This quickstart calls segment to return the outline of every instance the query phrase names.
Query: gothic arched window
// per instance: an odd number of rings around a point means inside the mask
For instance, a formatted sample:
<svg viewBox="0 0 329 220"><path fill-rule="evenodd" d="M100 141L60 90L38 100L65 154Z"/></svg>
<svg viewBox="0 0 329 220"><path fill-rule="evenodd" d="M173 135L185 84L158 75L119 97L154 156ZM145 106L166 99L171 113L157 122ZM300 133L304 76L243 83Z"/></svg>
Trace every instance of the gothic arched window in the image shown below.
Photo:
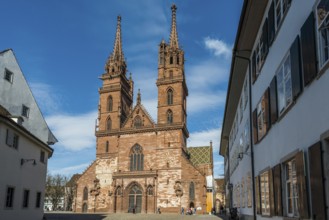
<svg viewBox="0 0 329 220"><path fill-rule="evenodd" d="M192 182L190 182L189 191L189 198L190 200L194 200L195 198L195 192L194 183Z"/></svg>
<svg viewBox="0 0 329 220"><path fill-rule="evenodd" d="M147 191L147 195L152 196L153 194L153 188L150 184L150 186L148 186Z"/></svg>
<svg viewBox="0 0 329 220"><path fill-rule="evenodd" d="M107 153L109 150L109 141L106 141L106 145L105 150Z"/></svg>
<svg viewBox="0 0 329 220"><path fill-rule="evenodd" d="M136 116L134 120L134 127L136 128L140 128L142 125L142 120L140 116Z"/></svg>
<svg viewBox="0 0 329 220"><path fill-rule="evenodd" d="M169 73L169 78L172 79L173 79L173 73L172 69Z"/></svg>
<svg viewBox="0 0 329 220"><path fill-rule="evenodd" d="M179 56L177 56L177 64L179 64L179 60L180 62L179 57Z"/></svg>
<svg viewBox="0 0 329 220"><path fill-rule="evenodd" d="M130 157L130 170L133 171L139 171L143 170L144 166L143 168L144 158L143 151L141 146L137 144L136 144L131 148Z"/></svg>
<svg viewBox="0 0 329 220"><path fill-rule="evenodd" d="M116 191L116 195L119 196L123 195L122 194L122 188L119 186Z"/></svg>
<svg viewBox="0 0 329 220"><path fill-rule="evenodd" d="M167 94L167 103L168 105L172 105L173 103L173 90L172 89L168 89Z"/></svg>
<svg viewBox="0 0 329 220"><path fill-rule="evenodd" d="M173 57L171 55L170 60L170 64L173 64Z"/></svg>
<svg viewBox="0 0 329 220"><path fill-rule="evenodd" d="M109 129L110 131L112 127L112 123L111 118L108 118L107 123L106 129L109 131Z"/></svg>
<svg viewBox="0 0 329 220"><path fill-rule="evenodd" d="M83 200L88 200L88 189L86 186L83 191Z"/></svg>
<svg viewBox="0 0 329 220"><path fill-rule="evenodd" d="M167 113L167 124L172 124L173 122L173 112L170 110L168 110Z"/></svg>
<svg viewBox="0 0 329 220"><path fill-rule="evenodd" d="M112 96L109 96L108 101L108 111L113 111L113 101Z"/></svg>

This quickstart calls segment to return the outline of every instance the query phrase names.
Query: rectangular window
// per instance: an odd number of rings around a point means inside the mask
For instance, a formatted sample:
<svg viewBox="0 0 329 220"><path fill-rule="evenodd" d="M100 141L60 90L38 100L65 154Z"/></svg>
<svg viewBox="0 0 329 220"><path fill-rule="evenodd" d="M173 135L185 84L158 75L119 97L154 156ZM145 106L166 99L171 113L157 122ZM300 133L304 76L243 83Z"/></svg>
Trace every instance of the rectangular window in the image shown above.
<svg viewBox="0 0 329 220"><path fill-rule="evenodd" d="M284 168L285 192L285 201L287 216L292 217L298 217L299 215L298 204L299 200L298 191L297 176L296 167L296 163L295 159L291 159L293 160L288 161L284 164Z"/></svg>
<svg viewBox="0 0 329 220"><path fill-rule="evenodd" d="M264 171L260 176L260 185L261 203L261 209L262 215L270 215L270 191L269 193L270 188L269 175L269 171Z"/></svg>
<svg viewBox="0 0 329 220"><path fill-rule="evenodd" d="M250 144L249 139L250 141L249 134L250 136L249 129L249 118L246 122L244 129L244 134L245 146L245 150L246 152L249 148L249 142Z"/></svg>
<svg viewBox="0 0 329 220"><path fill-rule="evenodd" d="M5 69L4 78L6 80L11 83L13 82L13 73L7 69Z"/></svg>
<svg viewBox="0 0 329 220"><path fill-rule="evenodd" d="M41 192L37 192L36 197L36 208L40 208L41 204Z"/></svg>
<svg viewBox="0 0 329 220"><path fill-rule="evenodd" d="M238 115L240 116L239 120L241 123L243 116L242 118L243 114L243 95L242 95L240 100L239 107L240 114Z"/></svg>
<svg viewBox="0 0 329 220"><path fill-rule="evenodd" d="M6 132L6 144L10 147L14 147L12 148L18 149L19 143L19 136L11 131L12 130L7 129Z"/></svg>
<svg viewBox="0 0 329 220"><path fill-rule="evenodd" d="M278 69L276 73L277 81L277 89L278 107L279 115L281 115L287 108L292 102L292 89L291 70L290 53L288 53L288 54L284 59L282 63Z"/></svg>
<svg viewBox="0 0 329 220"><path fill-rule="evenodd" d="M328 14L329 6L329 1L327 0L322 0L318 3L316 11L317 16L317 27L319 40L320 58L320 66L322 66L328 61L329 57L329 18Z"/></svg>
<svg viewBox="0 0 329 220"><path fill-rule="evenodd" d="M13 208L14 191L15 190L14 187L9 187L7 188L6 201L6 205L5 203L6 208Z"/></svg>
<svg viewBox="0 0 329 220"><path fill-rule="evenodd" d="M29 108L27 106L23 105L22 106L22 111L21 115L28 118L29 116Z"/></svg>
<svg viewBox="0 0 329 220"><path fill-rule="evenodd" d="M19 136L16 134L14 134L13 137L13 145L12 143L13 148L18 149L19 143Z"/></svg>
<svg viewBox="0 0 329 220"><path fill-rule="evenodd" d="M263 99L262 97L261 103L260 101L257 107L257 125L258 141L264 136L266 132L265 123L265 105Z"/></svg>
<svg viewBox="0 0 329 220"><path fill-rule="evenodd" d="M248 91L248 83L247 85L248 82L247 77L244 83L243 89L244 93L244 108L245 110L248 102L248 94L249 96Z"/></svg>
<svg viewBox="0 0 329 220"><path fill-rule="evenodd" d="M23 208L28 208L29 202L29 195L30 191L28 190L24 190L23 195Z"/></svg>
<svg viewBox="0 0 329 220"><path fill-rule="evenodd" d="M45 163L45 153L46 152L42 151L40 153L40 162Z"/></svg>
<svg viewBox="0 0 329 220"><path fill-rule="evenodd" d="M290 8L291 0L275 0L275 16L276 30L280 26L283 20L283 18L288 10L289 6Z"/></svg>

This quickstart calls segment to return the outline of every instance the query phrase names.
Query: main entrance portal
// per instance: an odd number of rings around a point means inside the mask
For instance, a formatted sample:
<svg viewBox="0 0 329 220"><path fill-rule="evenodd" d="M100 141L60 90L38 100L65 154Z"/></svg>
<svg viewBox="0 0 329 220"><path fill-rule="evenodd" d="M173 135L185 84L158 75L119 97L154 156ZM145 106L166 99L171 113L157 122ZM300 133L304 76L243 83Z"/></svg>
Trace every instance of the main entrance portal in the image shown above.
<svg viewBox="0 0 329 220"><path fill-rule="evenodd" d="M136 185L134 185L131 189L129 193L129 207L128 212L132 212L139 213L141 212L142 204L142 190Z"/></svg>

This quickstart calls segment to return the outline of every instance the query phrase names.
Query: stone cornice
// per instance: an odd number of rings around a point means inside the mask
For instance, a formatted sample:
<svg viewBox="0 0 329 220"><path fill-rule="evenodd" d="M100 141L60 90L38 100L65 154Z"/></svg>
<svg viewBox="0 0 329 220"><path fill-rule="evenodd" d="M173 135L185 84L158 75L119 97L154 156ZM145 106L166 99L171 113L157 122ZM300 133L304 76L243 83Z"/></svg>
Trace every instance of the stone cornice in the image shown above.
<svg viewBox="0 0 329 220"><path fill-rule="evenodd" d="M153 170L145 170L143 171L124 171L114 172L112 176L113 179L130 178L138 178L153 177L157 177L157 171Z"/></svg>
<svg viewBox="0 0 329 220"><path fill-rule="evenodd" d="M158 125L145 127L137 128L128 128L112 130L108 131L106 130L96 131L95 133L96 137L112 136L116 136L121 135L130 134L145 133L162 131L171 130L183 130L183 131L188 138L189 134L185 124L179 123L180 124L176 124L166 125L168 124L162 125Z"/></svg>

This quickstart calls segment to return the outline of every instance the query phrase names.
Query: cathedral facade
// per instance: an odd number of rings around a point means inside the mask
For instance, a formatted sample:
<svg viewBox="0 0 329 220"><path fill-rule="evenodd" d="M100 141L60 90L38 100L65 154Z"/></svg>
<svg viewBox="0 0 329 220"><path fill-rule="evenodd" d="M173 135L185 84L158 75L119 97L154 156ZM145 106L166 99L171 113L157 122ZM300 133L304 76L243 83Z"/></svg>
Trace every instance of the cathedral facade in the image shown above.
<svg viewBox="0 0 329 220"><path fill-rule="evenodd" d="M212 155L207 169L201 169L190 160L191 156L186 145L186 141L189 135L186 123L187 119L186 100L188 93L184 69L184 52L179 46L176 25L176 6L173 4L171 30L169 43L162 41L159 46L158 77L156 83L158 90L158 110L156 123L151 117L143 106L140 92L137 93L137 103L133 107L133 90L134 84L132 78L126 76L127 67L121 45L121 17L118 16L114 49L105 66L105 73L101 76L102 86L99 90L98 123L96 131L97 144L96 153L96 160L86 169L77 182L76 195L72 209L77 212L97 212L120 213L132 212L141 213L155 213L159 210L165 213L179 213L182 208L194 208L200 213L206 212L207 196L206 176L212 173Z"/></svg>

